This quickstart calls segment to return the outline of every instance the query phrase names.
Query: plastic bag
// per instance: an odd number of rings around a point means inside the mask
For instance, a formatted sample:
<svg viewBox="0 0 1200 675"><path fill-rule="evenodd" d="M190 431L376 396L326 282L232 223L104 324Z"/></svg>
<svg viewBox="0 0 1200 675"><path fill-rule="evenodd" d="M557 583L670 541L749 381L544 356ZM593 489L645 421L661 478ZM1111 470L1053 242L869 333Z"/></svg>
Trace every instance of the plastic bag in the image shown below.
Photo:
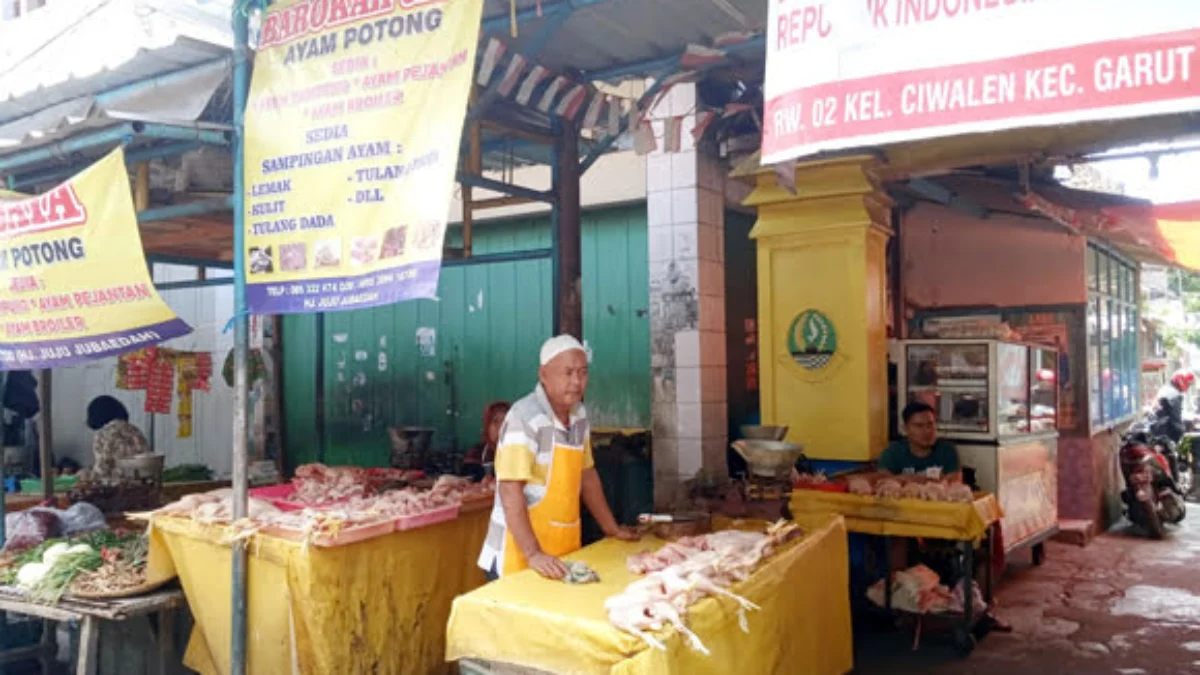
<svg viewBox="0 0 1200 675"><path fill-rule="evenodd" d="M86 502L77 502L66 510L58 512L63 525L63 536L72 536L108 528L103 512L95 506Z"/></svg>
<svg viewBox="0 0 1200 675"><path fill-rule="evenodd" d="M4 551L19 551L34 547L49 539L61 537L63 532L63 523L57 510L48 508L35 508L5 516L6 541Z"/></svg>

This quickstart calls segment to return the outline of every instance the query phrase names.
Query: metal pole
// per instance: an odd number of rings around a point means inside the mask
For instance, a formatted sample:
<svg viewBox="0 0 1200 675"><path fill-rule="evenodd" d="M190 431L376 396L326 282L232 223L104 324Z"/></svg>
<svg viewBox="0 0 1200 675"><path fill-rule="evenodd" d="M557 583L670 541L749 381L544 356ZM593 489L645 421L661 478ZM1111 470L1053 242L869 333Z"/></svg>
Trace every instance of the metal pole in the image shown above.
<svg viewBox="0 0 1200 675"><path fill-rule="evenodd" d="M556 283L558 287L558 316L557 334L569 334L583 340L581 281L581 247L580 168L578 148L578 132L573 123L563 120L556 125L560 135L558 144L555 189L557 216L554 224L558 231L556 257L558 264Z"/></svg>
<svg viewBox="0 0 1200 675"><path fill-rule="evenodd" d="M248 14L235 2L232 17L234 37L233 104L234 145L233 150L234 278L235 293L234 338L234 365L233 456L232 462L233 514L235 520L244 518L247 514L248 468L248 422L247 353L249 338L246 292L244 209L244 117L249 85ZM244 675L247 671L247 553L245 540L232 544L232 606L230 675Z"/></svg>
<svg viewBox="0 0 1200 675"><path fill-rule="evenodd" d="M0 547L4 546L6 542L6 535L4 522L6 514L6 494L4 467L4 446L2 430L3 410L3 398L6 391L7 375L6 371L0 370ZM0 626L5 625L6 619L4 614L0 612Z"/></svg>
<svg viewBox="0 0 1200 675"><path fill-rule="evenodd" d="M556 198L551 201L550 225L551 245L551 270L552 310L551 335L561 334L561 219L562 215L560 201L557 197L560 193L562 182L562 173L560 164L562 153L561 123L557 120L552 120L552 126L556 135L556 143L550 158L550 166L552 183L551 192Z"/></svg>
<svg viewBox="0 0 1200 675"><path fill-rule="evenodd" d="M44 499L49 500L54 499L54 478L52 462L53 433L52 424L52 370L45 369L40 372L39 385L40 412L38 416L38 425L40 465Z"/></svg>
<svg viewBox="0 0 1200 675"><path fill-rule="evenodd" d="M6 534L4 521L6 517L6 498L7 494L5 485L4 466L3 415L3 401L6 391L7 373L0 369L0 549L6 544ZM0 630L6 633L8 629L7 613L0 610Z"/></svg>

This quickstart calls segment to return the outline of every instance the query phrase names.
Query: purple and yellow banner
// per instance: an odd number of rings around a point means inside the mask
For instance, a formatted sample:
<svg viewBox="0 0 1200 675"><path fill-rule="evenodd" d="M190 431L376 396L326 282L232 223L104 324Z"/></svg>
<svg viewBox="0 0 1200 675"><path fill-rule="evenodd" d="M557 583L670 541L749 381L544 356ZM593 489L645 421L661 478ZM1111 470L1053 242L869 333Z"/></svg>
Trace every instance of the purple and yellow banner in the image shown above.
<svg viewBox="0 0 1200 675"><path fill-rule="evenodd" d="M483 0L287 0L273 4L264 19L245 121L245 187L247 302L254 314L304 313L354 309L436 296L448 212L453 193L460 140L473 73Z"/></svg>
<svg viewBox="0 0 1200 675"><path fill-rule="evenodd" d="M29 197L12 193L0 194L0 370L53 368L116 355L191 333L191 329L162 301L152 283L141 242L122 149L117 149L81 173L41 195Z"/></svg>

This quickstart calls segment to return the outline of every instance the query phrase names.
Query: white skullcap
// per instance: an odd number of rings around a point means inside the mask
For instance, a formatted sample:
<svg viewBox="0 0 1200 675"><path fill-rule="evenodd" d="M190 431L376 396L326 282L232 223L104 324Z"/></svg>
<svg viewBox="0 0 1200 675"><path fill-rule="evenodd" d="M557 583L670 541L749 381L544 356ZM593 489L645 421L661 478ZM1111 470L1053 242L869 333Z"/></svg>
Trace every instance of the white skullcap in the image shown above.
<svg viewBox="0 0 1200 675"><path fill-rule="evenodd" d="M589 363L591 362L591 354L590 350L585 343L582 343L573 336L564 334L550 338L543 345L540 352L540 365L545 366L556 357L566 352L577 350L582 351L585 355Z"/></svg>

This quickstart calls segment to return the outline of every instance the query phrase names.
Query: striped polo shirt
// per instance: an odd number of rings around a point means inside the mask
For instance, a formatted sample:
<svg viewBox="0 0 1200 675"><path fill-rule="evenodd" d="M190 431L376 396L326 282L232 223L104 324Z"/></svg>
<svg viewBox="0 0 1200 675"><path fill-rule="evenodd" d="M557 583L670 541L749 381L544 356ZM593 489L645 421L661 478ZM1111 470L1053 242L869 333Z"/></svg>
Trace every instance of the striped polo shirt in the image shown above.
<svg viewBox="0 0 1200 675"><path fill-rule="evenodd" d="M524 496L529 507L535 506L546 494L548 477L556 444L580 449L584 452L583 469L595 467L585 406L581 402L571 411L569 425L564 426L554 414L543 387L539 384L533 393L516 402L507 414L500 433L500 441L495 454L495 474L497 481L524 481ZM490 518L489 531L477 563L484 571L490 571L494 565L502 571L506 524L498 489Z"/></svg>

